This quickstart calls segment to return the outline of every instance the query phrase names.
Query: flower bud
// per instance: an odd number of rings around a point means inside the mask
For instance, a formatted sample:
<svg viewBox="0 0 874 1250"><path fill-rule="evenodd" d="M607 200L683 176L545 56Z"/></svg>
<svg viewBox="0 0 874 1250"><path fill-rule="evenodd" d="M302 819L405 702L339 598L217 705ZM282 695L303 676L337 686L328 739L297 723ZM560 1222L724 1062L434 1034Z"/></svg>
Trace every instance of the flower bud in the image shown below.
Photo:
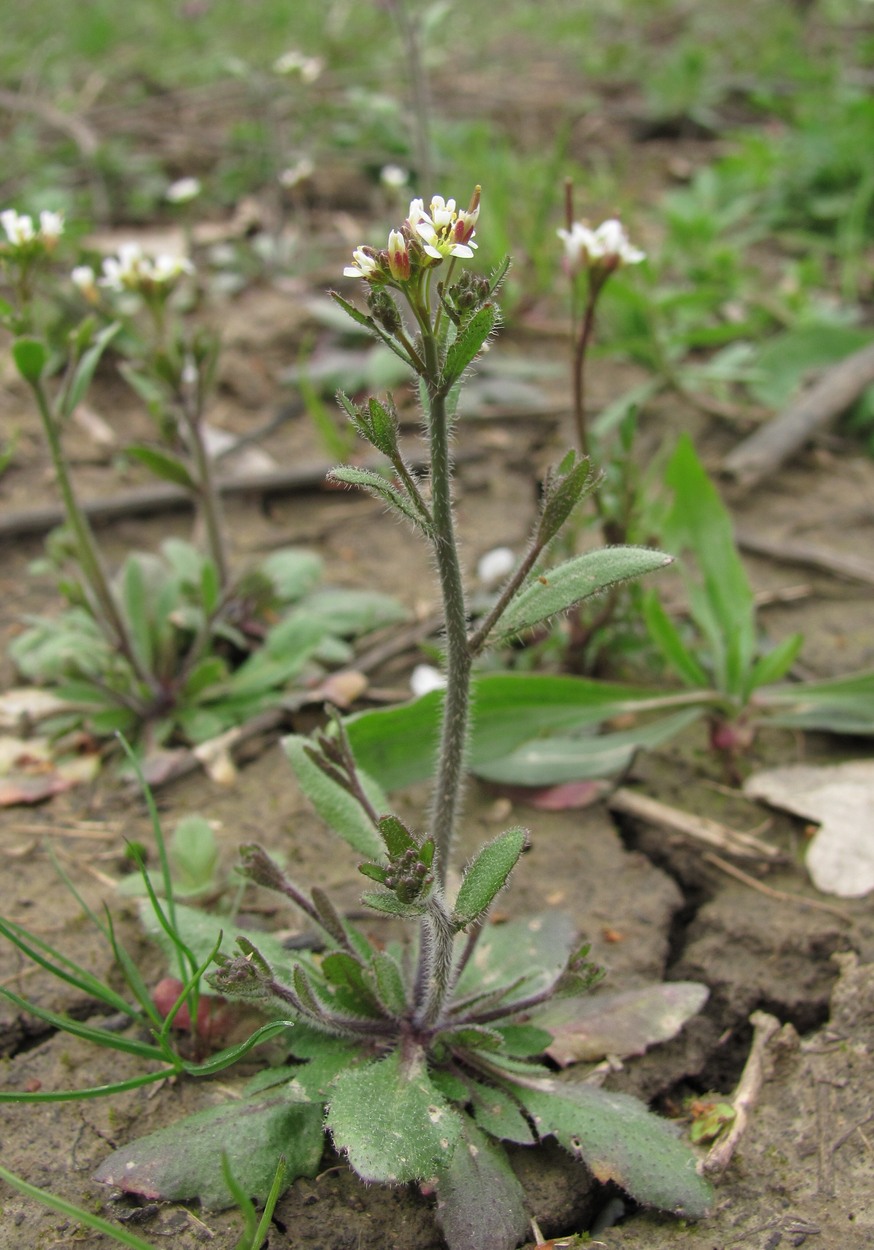
<svg viewBox="0 0 874 1250"><path fill-rule="evenodd" d="M404 282L409 280L411 271L409 249L403 234L398 230L392 230L389 235L388 244L388 259L391 276L398 282Z"/></svg>

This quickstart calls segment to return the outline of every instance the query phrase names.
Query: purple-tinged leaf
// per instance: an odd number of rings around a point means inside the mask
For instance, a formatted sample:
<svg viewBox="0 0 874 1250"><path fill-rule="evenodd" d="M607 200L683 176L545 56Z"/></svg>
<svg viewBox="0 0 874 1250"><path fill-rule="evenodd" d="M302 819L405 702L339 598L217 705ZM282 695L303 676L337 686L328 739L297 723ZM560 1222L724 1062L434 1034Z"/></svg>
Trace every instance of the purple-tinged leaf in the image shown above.
<svg viewBox="0 0 874 1250"><path fill-rule="evenodd" d="M199 1199L207 1209L224 1209L236 1203L223 1177L222 1154L226 1155L232 1176L246 1195L263 1202L268 1196L280 1154L287 1159L286 1182L316 1173L324 1146L321 1105L300 1100L300 1094L286 1086L265 1091L254 1097L226 1103L197 1113L117 1150L99 1167L94 1179L150 1199L167 1200Z"/></svg>
<svg viewBox="0 0 874 1250"><path fill-rule="evenodd" d="M554 1039L544 1052L561 1067L582 1061L597 1061L609 1055L621 1058L644 1053L649 1046L672 1039L690 1018L703 1008L709 992L706 986L693 982L668 982L616 993L579 998L556 1000L537 1013L534 1023L550 1031Z"/></svg>
<svg viewBox="0 0 874 1250"><path fill-rule="evenodd" d="M523 1190L512 1169L502 1148L482 1133L464 1115L460 1141L447 1167L439 1172L437 1216L449 1250L514 1250L525 1233L528 1221Z"/></svg>

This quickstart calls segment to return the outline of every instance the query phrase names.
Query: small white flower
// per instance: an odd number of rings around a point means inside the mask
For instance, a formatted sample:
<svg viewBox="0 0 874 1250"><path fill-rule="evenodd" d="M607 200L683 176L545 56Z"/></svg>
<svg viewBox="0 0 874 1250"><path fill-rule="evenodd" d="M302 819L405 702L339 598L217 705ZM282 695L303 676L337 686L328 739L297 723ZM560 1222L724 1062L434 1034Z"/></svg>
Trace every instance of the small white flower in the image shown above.
<svg viewBox="0 0 874 1250"><path fill-rule="evenodd" d="M48 247L52 247L64 232L64 217L63 213L43 209L40 213L40 224L39 237Z"/></svg>
<svg viewBox="0 0 874 1250"><path fill-rule="evenodd" d="M107 257L102 263L102 277L98 280L99 285L118 292L128 290L142 293L153 289L157 286L168 287L184 275L196 272L192 262L184 257L165 254L159 255L153 259L144 254L139 244L133 242L120 245L118 257Z"/></svg>
<svg viewBox="0 0 874 1250"><path fill-rule="evenodd" d="M411 201L407 224L423 241L423 251L438 261L450 257L471 258L478 245L472 241L479 212L479 189L477 187L469 210L458 210L454 199L444 200L442 196L434 196L429 204L430 212L425 211L422 198Z"/></svg>
<svg viewBox="0 0 874 1250"><path fill-rule="evenodd" d="M507 547L498 547L484 554L479 561L477 567L477 575L480 582L489 587L504 579L513 569L516 563L516 558L512 550Z"/></svg>
<svg viewBox="0 0 874 1250"><path fill-rule="evenodd" d="M415 667L410 677L410 687L413 694L417 697L427 694L435 690L440 690L446 688L446 680L444 675L437 669L430 665L422 664Z"/></svg>
<svg viewBox="0 0 874 1250"><path fill-rule="evenodd" d="M380 180L384 186L395 189L399 189L406 185L409 179L409 171L395 164L388 164L383 166L380 172Z"/></svg>
<svg viewBox="0 0 874 1250"><path fill-rule="evenodd" d="M315 170L315 164L310 157L305 156L300 158L294 165L282 170L278 176L278 180L283 187L290 188L296 186L310 178Z"/></svg>
<svg viewBox="0 0 874 1250"><path fill-rule="evenodd" d="M177 180L170 184L165 192L165 201L174 204L184 204L193 200L201 193L202 185L198 177L189 176Z"/></svg>
<svg viewBox="0 0 874 1250"><path fill-rule="evenodd" d="M353 265L345 267L343 271L344 276L368 279L380 273L380 267L378 262L368 249L361 247L353 251Z"/></svg>
<svg viewBox="0 0 874 1250"><path fill-rule="evenodd" d="M14 246L20 246L32 241L35 236L34 226L31 216L19 214L13 209L8 209L0 213L0 222L7 236L8 241Z"/></svg>
<svg viewBox="0 0 874 1250"><path fill-rule="evenodd" d="M146 265L146 276L156 283L167 284L174 282L183 275L191 275L196 271L192 262L185 257L162 254L154 258L154 261Z"/></svg>
<svg viewBox="0 0 874 1250"><path fill-rule="evenodd" d="M96 276L92 267L87 265L74 267L71 273L71 281L78 291L90 302L96 302L98 298Z"/></svg>
<svg viewBox="0 0 874 1250"><path fill-rule="evenodd" d="M273 64L274 73L281 75L299 74L302 81L308 84L314 82L321 74L325 64L321 58L307 56L298 49L292 49L280 56Z"/></svg>
<svg viewBox="0 0 874 1250"><path fill-rule="evenodd" d="M623 226L617 219L607 219L594 231L594 239L596 248L601 250L595 254L608 258L617 258L620 264L637 264L644 260L646 254L631 244Z"/></svg>
<svg viewBox="0 0 874 1250"><path fill-rule="evenodd" d="M645 258L645 253L631 244L621 223L616 219L608 219L594 230L581 222L573 222L570 230L560 229L556 233L564 242L566 261L571 272L575 273L594 264L612 270L623 265L641 263Z"/></svg>

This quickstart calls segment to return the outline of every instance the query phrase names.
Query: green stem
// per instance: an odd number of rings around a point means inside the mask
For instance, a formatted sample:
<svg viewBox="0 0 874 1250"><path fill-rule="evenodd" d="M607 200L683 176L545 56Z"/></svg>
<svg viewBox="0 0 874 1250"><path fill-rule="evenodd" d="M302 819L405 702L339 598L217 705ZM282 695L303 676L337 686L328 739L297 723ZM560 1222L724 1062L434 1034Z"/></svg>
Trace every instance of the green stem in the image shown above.
<svg viewBox="0 0 874 1250"><path fill-rule="evenodd" d="M152 691L156 685L153 675L141 663L111 589L96 540L86 515L79 505L65 461L56 420L42 381L38 380L31 385L43 425L67 521L75 539L76 553L83 576L94 601L95 615L110 639L122 653L138 677Z"/></svg>
<svg viewBox="0 0 874 1250"><path fill-rule="evenodd" d="M424 343L429 372L429 426L431 450L433 543L443 602L446 638L446 688L436 782L432 803L430 828L436 844L436 874L441 888L445 883L459 809L468 732L470 694L471 656L467 640L466 605L454 526L452 502L448 420L444 395L433 380L438 376L437 345L431 336Z"/></svg>
<svg viewBox="0 0 874 1250"><path fill-rule="evenodd" d="M202 435L202 409L201 380L199 372L193 392L183 385L180 396L181 407L188 434L198 489L198 497L206 528L209 553L217 571L222 592L227 594L230 581L229 564L220 497Z"/></svg>

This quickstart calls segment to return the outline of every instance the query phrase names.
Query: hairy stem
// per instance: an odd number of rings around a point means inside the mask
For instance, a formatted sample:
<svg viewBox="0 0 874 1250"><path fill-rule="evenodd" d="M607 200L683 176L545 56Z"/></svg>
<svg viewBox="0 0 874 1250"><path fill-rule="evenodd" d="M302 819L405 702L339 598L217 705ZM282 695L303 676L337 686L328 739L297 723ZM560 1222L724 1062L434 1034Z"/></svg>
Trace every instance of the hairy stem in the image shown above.
<svg viewBox="0 0 874 1250"><path fill-rule="evenodd" d="M436 782L431 811L431 832L436 844L436 873L441 888L445 883L460 803L469 719L471 656L467 641L466 606L453 519L448 426L445 396L432 382L429 388L430 409L429 420L432 460L432 492L433 542L443 602L446 640L446 689ZM426 343L429 366L431 378L436 374L436 345L432 339Z"/></svg>

